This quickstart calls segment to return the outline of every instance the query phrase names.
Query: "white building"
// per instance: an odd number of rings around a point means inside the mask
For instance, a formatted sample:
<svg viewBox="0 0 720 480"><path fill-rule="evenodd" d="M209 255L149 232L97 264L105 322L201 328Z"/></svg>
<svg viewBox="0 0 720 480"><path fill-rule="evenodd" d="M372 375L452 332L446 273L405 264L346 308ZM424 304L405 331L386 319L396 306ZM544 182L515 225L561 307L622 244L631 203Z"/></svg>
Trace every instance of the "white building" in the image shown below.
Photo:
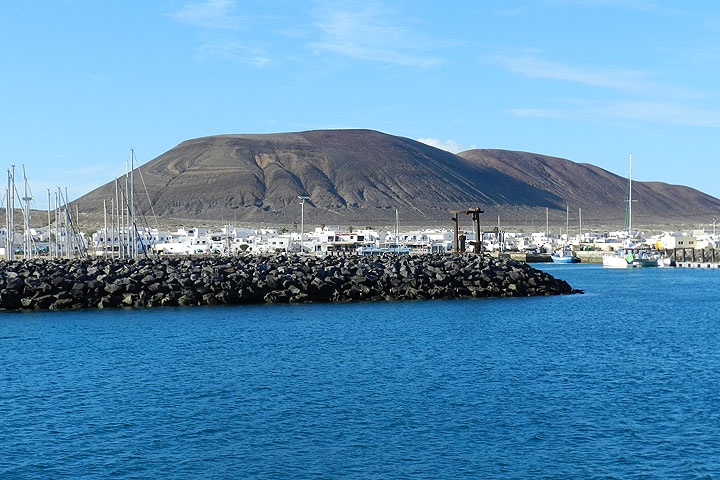
<svg viewBox="0 0 720 480"><path fill-rule="evenodd" d="M690 235L683 233L671 233L667 232L660 236L656 244L656 247L663 250L668 249L696 248L697 241L695 236Z"/></svg>

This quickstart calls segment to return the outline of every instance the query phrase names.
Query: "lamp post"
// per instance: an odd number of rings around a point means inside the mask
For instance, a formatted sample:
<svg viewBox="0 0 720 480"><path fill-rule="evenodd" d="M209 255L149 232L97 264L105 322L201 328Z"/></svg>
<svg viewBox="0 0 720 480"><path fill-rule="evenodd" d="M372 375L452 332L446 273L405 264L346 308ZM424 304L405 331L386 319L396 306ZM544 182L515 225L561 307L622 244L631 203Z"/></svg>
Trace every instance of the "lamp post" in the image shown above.
<svg viewBox="0 0 720 480"><path fill-rule="evenodd" d="M301 209L301 239L300 237L301 243L301 252L303 251L304 247L304 205L305 201L311 199L307 196L301 195L297 197L300 201Z"/></svg>

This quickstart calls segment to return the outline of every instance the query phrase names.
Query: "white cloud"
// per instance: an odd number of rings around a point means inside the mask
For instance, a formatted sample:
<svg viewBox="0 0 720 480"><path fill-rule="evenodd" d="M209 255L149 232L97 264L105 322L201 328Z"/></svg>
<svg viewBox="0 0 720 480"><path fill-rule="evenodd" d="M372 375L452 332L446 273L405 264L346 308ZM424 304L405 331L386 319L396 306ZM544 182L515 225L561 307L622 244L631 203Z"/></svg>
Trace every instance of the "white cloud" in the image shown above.
<svg viewBox="0 0 720 480"><path fill-rule="evenodd" d="M193 3L187 4L180 10L169 15L175 19L184 23L203 28L212 29L236 29L242 24L242 17L235 15L236 4L234 0L207 0L200 3Z"/></svg>
<svg viewBox="0 0 720 480"><path fill-rule="evenodd" d="M334 53L357 59L409 66L427 68L439 64L439 58L428 53L431 49L444 46L438 42L433 42L414 32L401 21L397 15L379 2L368 1L366 2L346 2L339 6L335 3L327 3L316 11L318 19L315 25L322 33L321 38L307 45L312 49Z"/></svg>
<svg viewBox="0 0 720 480"><path fill-rule="evenodd" d="M443 140L431 138L419 138L418 141L431 146L453 153L458 153L466 150L475 149L476 147L475 145L467 146L461 145L453 140Z"/></svg>
<svg viewBox="0 0 720 480"><path fill-rule="evenodd" d="M202 61L225 60L251 65L257 67L263 67L269 65L271 62L270 58L262 51L258 49L244 45L239 42L234 42L229 42L205 44L196 49L196 58Z"/></svg>
<svg viewBox="0 0 720 480"><path fill-rule="evenodd" d="M613 120L620 120L636 122L683 126L714 128L720 128L720 110L706 109L668 102L638 101L594 103L578 108L556 109L526 108L510 109L505 112L515 116L586 121Z"/></svg>
<svg viewBox="0 0 720 480"><path fill-rule="evenodd" d="M629 9L644 11L658 10L658 6L654 2L646 0L549 0L549 3L553 4L568 5L566 4L596 7L605 7Z"/></svg>
<svg viewBox="0 0 720 480"><path fill-rule="evenodd" d="M609 68L601 68L589 66L574 66L546 60L536 55L528 54L515 56L497 55L488 58L489 62L500 66L511 72L530 78L538 78L570 82L584 85L629 93L662 95L677 97L699 97L704 95L687 89L675 87L650 80L651 72Z"/></svg>
<svg viewBox="0 0 720 480"><path fill-rule="evenodd" d="M241 27L247 27L248 18L236 14L237 6L236 0L206 0L203 2L199 2L186 4L182 9L170 15L174 19L200 28L215 30L237 30ZM270 57L262 50L248 45L225 35L226 38L220 38L221 35L213 34L217 38L212 38L194 50L195 59L199 61L228 61L245 64L257 67L264 67L271 63Z"/></svg>
<svg viewBox="0 0 720 480"><path fill-rule="evenodd" d="M530 55L520 56L495 56L490 58L492 62L500 65L510 71L531 78L541 78L565 81L592 86L627 91L635 91L647 89L648 83L645 79L646 74L639 71L611 69L601 69L589 67L583 68L549 61Z"/></svg>

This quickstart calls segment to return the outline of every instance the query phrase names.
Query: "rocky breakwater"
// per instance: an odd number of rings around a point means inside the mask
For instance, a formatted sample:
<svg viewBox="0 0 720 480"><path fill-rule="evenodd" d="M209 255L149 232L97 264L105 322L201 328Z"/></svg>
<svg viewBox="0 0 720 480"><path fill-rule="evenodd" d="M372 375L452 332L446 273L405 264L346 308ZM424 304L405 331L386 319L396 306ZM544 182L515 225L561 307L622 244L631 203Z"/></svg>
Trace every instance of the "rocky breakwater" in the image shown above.
<svg viewBox="0 0 720 480"><path fill-rule="evenodd" d="M577 293L568 284L526 264L507 259L465 254L446 255L346 257L319 257L286 255L268 256L149 258L133 261L98 259L70 260L44 260L0 262L0 309L7 311L26 310L41 310L234 304L334 302L529 296Z"/></svg>

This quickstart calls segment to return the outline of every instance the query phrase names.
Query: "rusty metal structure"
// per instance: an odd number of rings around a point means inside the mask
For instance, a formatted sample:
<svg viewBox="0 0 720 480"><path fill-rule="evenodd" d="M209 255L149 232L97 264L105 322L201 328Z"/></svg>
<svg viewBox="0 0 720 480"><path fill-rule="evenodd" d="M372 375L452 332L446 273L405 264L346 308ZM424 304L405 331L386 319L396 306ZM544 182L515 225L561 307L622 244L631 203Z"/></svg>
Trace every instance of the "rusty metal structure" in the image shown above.
<svg viewBox="0 0 720 480"><path fill-rule="evenodd" d="M475 235L474 253L482 253L482 235L480 229L480 222L479 215L485 212L479 208L472 208L465 210L453 210L450 212L454 215L452 219L454 223L453 252L457 253L464 250L464 240L461 245L459 234L459 214L471 215L472 217Z"/></svg>

